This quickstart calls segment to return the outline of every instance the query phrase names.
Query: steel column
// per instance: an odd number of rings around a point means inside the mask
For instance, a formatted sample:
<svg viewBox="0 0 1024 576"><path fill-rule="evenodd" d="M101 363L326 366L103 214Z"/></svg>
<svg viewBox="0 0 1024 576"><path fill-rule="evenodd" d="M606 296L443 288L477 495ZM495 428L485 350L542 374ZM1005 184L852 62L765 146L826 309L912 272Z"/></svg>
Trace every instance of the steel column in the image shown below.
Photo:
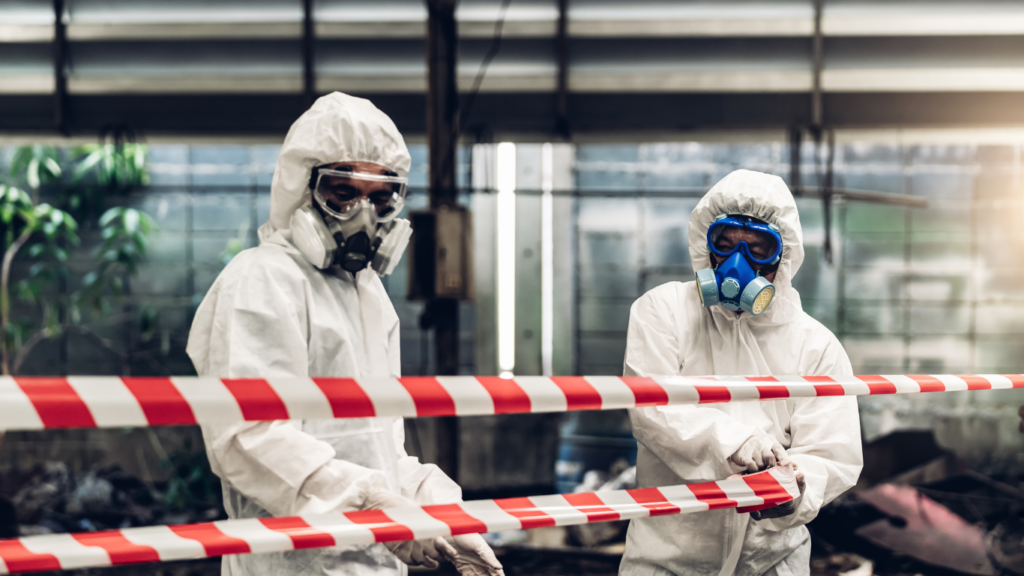
<svg viewBox="0 0 1024 576"><path fill-rule="evenodd" d="M66 58L67 43L66 38L66 28L63 17L65 10L65 0L54 0L54 28L53 51L54 81L54 125L58 132L65 135L69 135L69 130L66 107L67 91Z"/></svg>
<svg viewBox="0 0 1024 576"><path fill-rule="evenodd" d="M427 118L430 171L429 178L430 208L436 211L457 205L457 184L456 179L459 105L457 83L457 60L458 40L455 14L456 0L427 0L428 18L427 45L428 71ZM428 303L434 328L437 375L457 375L459 367L459 301L451 298L436 298ZM459 439L459 424L456 418L447 418L437 426L437 464L454 480L458 481Z"/></svg>
<svg viewBox="0 0 1024 576"><path fill-rule="evenodd" d="M558 68L556 109L557 119L556 131L566 140L570 139L568 100L569 93L568 80L569 57L568 36L568 6L569 0L558 0L559 16L557 30L557 58Z"/></svg>
<svg viewBox="0 0 1024 576"><path fill-rule="evenodd" d="M314 0L303 0L303 74L303 84L304 104L307 109L312 106L316 98L315 50L314 5Z"/></svg>

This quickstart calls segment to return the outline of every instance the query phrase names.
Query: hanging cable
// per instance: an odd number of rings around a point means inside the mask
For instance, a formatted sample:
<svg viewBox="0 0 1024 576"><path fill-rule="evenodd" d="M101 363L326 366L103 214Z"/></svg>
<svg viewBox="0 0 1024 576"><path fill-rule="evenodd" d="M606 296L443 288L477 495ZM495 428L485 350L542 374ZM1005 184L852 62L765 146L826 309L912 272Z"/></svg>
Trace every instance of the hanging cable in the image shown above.
<svg viewBox="0 0 1024 576"><path fill-rule="evenodd" d="M803 195L801 168L802 161L801 152L802 144L803 128L799 126L790 128L789 137L790 167L790 187L792 192L795 197L799 197Z"/></svg>
<svg viewBox="0 0 1024 576"><path fill-rule="evenodd" d="M461 134L462 128L466 123L489 67L491 63L500 50L501 45L503 28L511 0L503 0L495 25L490 46L482 61L472 86L459 112L459 122L456 128L457 134Z"/></svg>
<svg viewBox="0 0 1024 576"><path fill-rule="evenodd" d="M821 192L822 194L824 226L824 234L823 251L825 260L829 264L833 264L833 259L831 239L831 209L834 186L835 135L833 129L830 128L826 130L827 140L827 155L825 175Z"/></svg>
<svg viewBox="0 0 1024 576"><path fill-rule="evenodd" d="M459 106L456 115L456 121L452 127L452 135L457 151L459 138L468 119L484 79L491 63L501 49L502 32L511 0L503 0L495 25L490 46L482 61L472 86L466 97ZM445 162L450 161L452 152L446 152ZM458 170L456 165L456 180Z"/></svg>

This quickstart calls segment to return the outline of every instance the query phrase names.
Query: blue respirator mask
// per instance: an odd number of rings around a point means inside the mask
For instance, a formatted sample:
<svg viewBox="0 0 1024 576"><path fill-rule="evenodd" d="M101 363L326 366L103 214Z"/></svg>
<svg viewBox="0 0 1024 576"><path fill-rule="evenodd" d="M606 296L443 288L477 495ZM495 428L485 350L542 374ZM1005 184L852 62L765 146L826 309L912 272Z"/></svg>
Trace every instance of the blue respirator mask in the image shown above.
<svg viewBox="0 0 1024 576"><path fill-rule="evenodd" d="M774 285L761 275L761 271L754 269L753 265L775 266L781 261L782 239L778 227L773 224L764 224L742 216L730 216L723 214L710 226L707 235L707 244L711 254L726 259L713 268L697 270L696 278L702 305L708 307L718 304L731 311L748 313L755 316L765 312L776 294Z"/></svg>

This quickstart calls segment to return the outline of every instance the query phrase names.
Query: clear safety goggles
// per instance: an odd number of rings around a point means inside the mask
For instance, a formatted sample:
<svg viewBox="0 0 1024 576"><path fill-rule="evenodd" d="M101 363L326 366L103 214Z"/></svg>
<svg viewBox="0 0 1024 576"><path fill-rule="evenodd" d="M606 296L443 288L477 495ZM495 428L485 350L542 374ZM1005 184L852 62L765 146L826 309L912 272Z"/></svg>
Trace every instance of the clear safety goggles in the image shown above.
<svg viewBox="0 0 1024 576"><path fill-rule="evenodd" d="M336 218L343 221L351 219L367 204L373 208L379 221L388 221L396 217L403 207L406 199L408 179L403 177L374 174L341 170L333 170L320 168L318 172L317 180L313 193L316 200L327 213Z"/></svg>
<svg viewBox="0 0 1024 576"><path fill-rule="evenodd" d="M759 264L775 264L780 260L782 249L782 239L777 226L753 221L745 217L720 215L709 228L707 238L709 250L714 254L721 257L728 257L740 250L751 262ZM726 234L730 229L741 234Z"/></svg>

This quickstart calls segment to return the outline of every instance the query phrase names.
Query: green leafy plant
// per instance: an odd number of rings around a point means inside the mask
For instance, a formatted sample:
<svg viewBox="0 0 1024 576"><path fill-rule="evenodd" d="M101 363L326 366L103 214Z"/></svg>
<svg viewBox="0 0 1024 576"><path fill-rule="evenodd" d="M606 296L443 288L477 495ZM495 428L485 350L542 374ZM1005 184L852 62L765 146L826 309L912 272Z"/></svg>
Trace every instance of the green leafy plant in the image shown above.
<svg viewBox="0 0 1024 576"><path fill-rule="evenodd" d="M38 203L38 192L44 183L55 183L60 181L63 175L63 171L60 165L59 153L55 147L44 145L32 145L18 148L13 156L11 166L11 174L24 174L25 183L33 192L33 200Z"/></svg>
<svg viewBox="0 0 1024 576"><path fill-rule="evenodd" d="M220 480L214 475L204 452L192 450L191 439L186 439L182 450L169 455L159 463L161 467L171 472L163 499L166 506L175 511L186 510L219 505L221 500Z"/></svg>
<svg viewBox="0 0 1024 576"><path fill-rule="evenodd" d="M10 276L13 262L20 252L32 239L37 238L28 251L30 256L37 260L30 270L29 278L19 283L19 297L38 301L47 282L52 280L63 269L68 257L66 249L61 246L62 241L71 244L77 244L77 223L70 215L47 204L36 205L29 194L13 186L0 186L0 221L4 228L3 260L0 269L0 358L3 374L11 375L11 353L12 337ZM44 308L44 323L52 324L56 316L52 308Z"/></svg>
<svg viewBox="0 0 1024 576"><path fill-rule="evenodd" d="M106 143L84 145L74 149L72 153L78 163L71 178L74 183L80 183L90 178L98 185L109 189L126 190L149 184L149 176L146 164L148 146L140 143L125 143L115 144Z"/></svg>
<svg viewBox="0 0 1024 576"><path fill-rule="evenodd" d="M143 212L132 208L122 207L108 209L99 219L102 241L95 251L96 268L84 277L83 286L76 299L76 306L88 308L97 314L109 313L109 301L105 296L109 294L119 298L125 293L125 277L136 274L139 266L146 257L149 236L156 228L156 224L150 216Z"/></svg>
<svg viewBox="0 0 1024 576"><path fill-rule="evenodd" d="M69 332L80 334L124 361L128 358L95 332L85 320L91 318L106 325L136 321L130 307L126 314L110 315L112 305L126 296L129 278L137 272L147 253L150 235L157 228L153 219L142 211L126 207L109 208L96 219L87 217L102 207L106 193L126 191L149 182L146 167L147 147L141 143L86 145L72 152L71 167L61 166L61 153L51 146L27 146L16 150L12 164L11 180L26 183L33 191L32 195L12 186L0 186L0 223L3 227L4 256L0 279L0 341L3 374L17 373L25 359L39 343ZM88 225L99 229L101 241L93 253L95 267L85 275L79 288L69 293L63 288L68 282L68 247L78 244L78 223L70 211L85 217ZM38 315L13 318L11 314L12 293L22 302L35 306ZM11 288L11 269L16 256L32 262L27 274ZM64 211L38 201L42 184L50 185ZM140 312L139 320L155 331L157 315L145 306Z"/></svg>
<svg viewBox="0 0 1024 576"><path fill-rule="evenodd" d="M149 183L149 176L147 167L148 145L131 143L105 143L79 146L69 151L73 165L68 171L70 176L66 185L59 188L61 206L87 223L94 222L97 216L105 211L107 202L110 197L123 195Z"/></svg>

